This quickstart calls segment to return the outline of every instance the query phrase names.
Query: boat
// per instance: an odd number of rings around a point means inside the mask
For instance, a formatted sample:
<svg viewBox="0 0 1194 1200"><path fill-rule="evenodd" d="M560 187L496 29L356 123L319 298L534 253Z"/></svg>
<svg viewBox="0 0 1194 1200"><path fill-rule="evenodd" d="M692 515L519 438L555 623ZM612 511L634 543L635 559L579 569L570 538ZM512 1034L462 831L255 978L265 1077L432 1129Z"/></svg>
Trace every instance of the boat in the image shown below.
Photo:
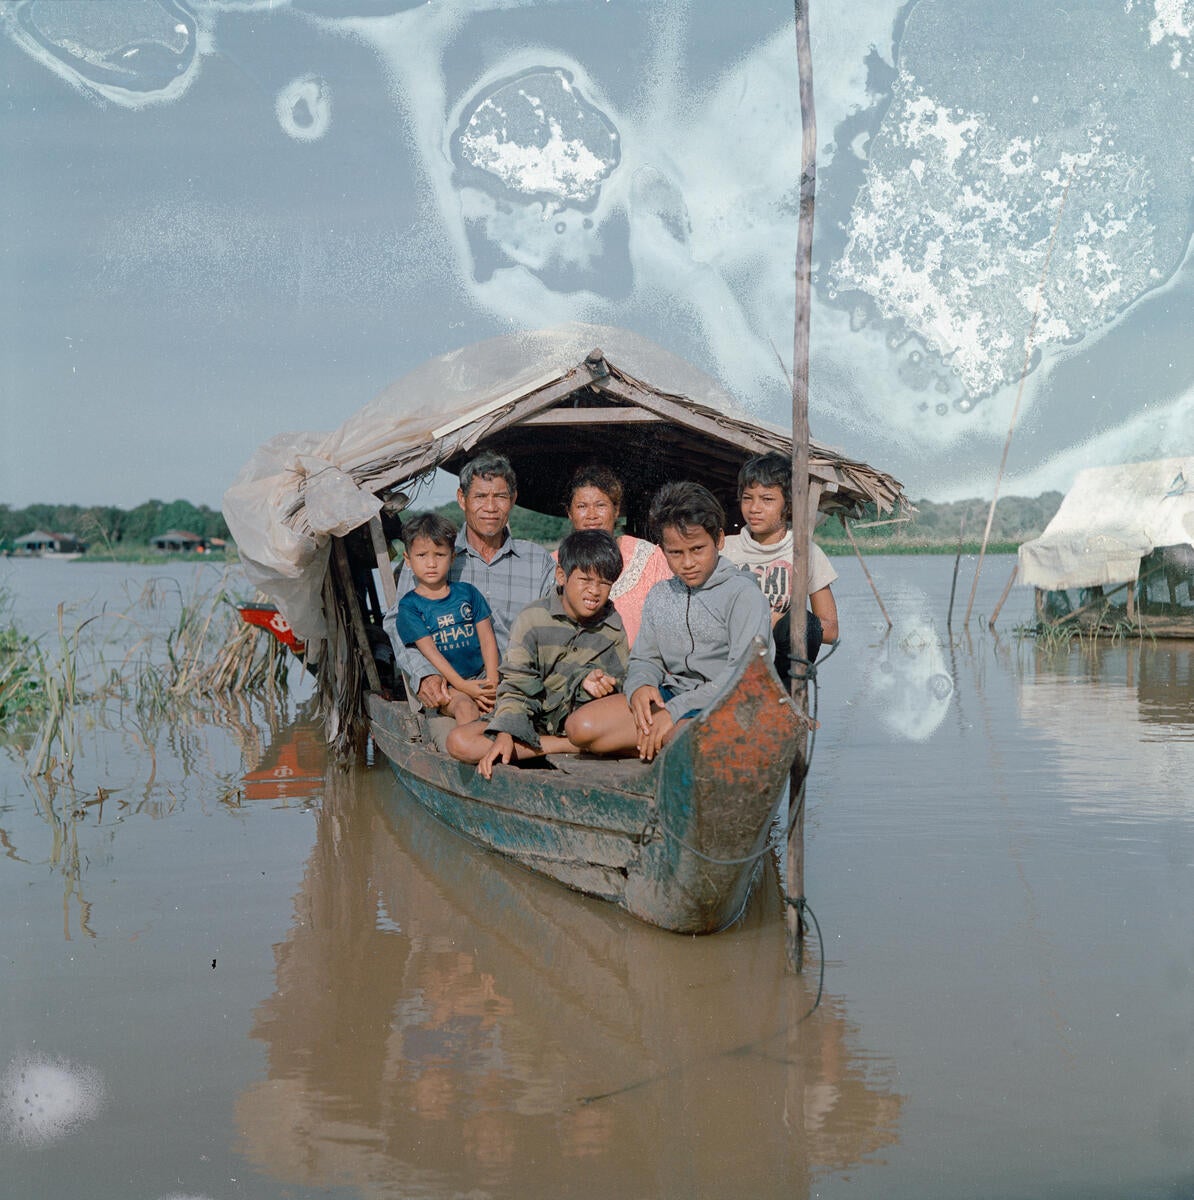
<svg viewBox="0 0 1194 1200"><path fill-rule="evenodd" d="M563 513L566 481L583 462L608 461L627 483L624 507L629 533L643 533L648 499L663 481L690 477L704 483L734 514L738 469L749 456L770 451L792 454L789 433L739 412L733 399L704 372L636 334L607 326L574 325L490 339L434 359L399 380L332 434L288 434L261 448L225 495L224 511L250 581L276 605L314 663L330 746L344 755L367 733L406 787L431 814L472 842L578 891L609 901L643 921L678 933L709 933L729 926L741 915L759 879L794 754L807 731L761 642L745 658L714 702L649 763L564 754L521 766L497 764L490 781L435 749L434 722L404 693L380 619L395 596L390 554L402 520L438 467L454 473L483 449L505 454L516 467L519 505L544 513ZM855 516L869 504L882 514L907 503L896 479L828 448L809 443L810 509Z"/></svg>

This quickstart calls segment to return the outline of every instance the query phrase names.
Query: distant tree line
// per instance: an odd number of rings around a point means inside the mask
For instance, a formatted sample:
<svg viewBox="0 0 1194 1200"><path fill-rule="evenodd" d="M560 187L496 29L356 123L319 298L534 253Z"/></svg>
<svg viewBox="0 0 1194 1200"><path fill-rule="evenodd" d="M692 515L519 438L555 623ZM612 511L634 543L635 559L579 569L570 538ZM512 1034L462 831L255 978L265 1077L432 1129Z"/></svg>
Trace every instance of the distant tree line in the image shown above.
<svg viewBox="0 0 1194 1200"><path fill-rule="evenodd" d="M97 548L107 544L147 545L151 539L172 530L186 531L205 538L231 538L222 512L183 500L168 502L150 500L128 511L118 507L38 504L16 509L0 503L0 545L12 545L14 539L38 529L49 532L72 534ZM956 542L963 514L967 541L982 537L990 501L978 499L939 503L924 499L913 502L917 510L910 520L862 528L870 521L891 521L877 516L872 509L854 524L858 537L869 542L885 539L945 543ZM1059 492L1047 492L1035 498L1008 496L998 500L991 535L993 541L1021 542L1039 535L1057 510L1063 495ZM566 518L514 507L509 523L513 536L554 546L571 528ZM818 541L831 542L843 537L837 520L827 520L818 529ZM463 516L453 501L436 509L459 527Z"/></svg>
<svg viewBox="0 0 1194 1200"><path fill-rule="evenodd" d="M0 504L0 544L11 545L14 539L36 530L73 535L98 548L106 543L146 545L153 538L172 530L189 532L205 538L217 537L227 540L230 535L222 513L202 505L196 506L185 500L166 502L150 500L130 510L112 506L92 506L37 504L21 508Z"/></svg>
<svg viewBox="0 0 1194 1200"><path fill-rule="evenodd" d="M989 499L973 499L940 503L925 499L913 501L916 512L907 520L895 520L891 514L879 518L872 505L852 526L858 538L870 542L884 540L952 544L957 542L965 518L964 536L967 543L981 540L986 524L990 503ZM1015 496L1000 497L996 505L990 534L992 542L1020 543L1039 536L1055 514L1063 498L1061 492L1049 491L1034 498ZM817 529L817 541L835 541L844 537L837 520L826 520Z"/></svg>

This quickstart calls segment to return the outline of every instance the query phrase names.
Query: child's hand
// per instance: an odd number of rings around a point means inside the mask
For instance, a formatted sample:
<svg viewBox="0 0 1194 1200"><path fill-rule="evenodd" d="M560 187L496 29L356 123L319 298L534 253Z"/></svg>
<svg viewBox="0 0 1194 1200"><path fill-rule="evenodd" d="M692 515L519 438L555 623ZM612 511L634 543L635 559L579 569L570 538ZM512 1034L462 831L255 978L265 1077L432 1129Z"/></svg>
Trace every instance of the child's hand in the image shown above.
<svg viewBox="0 0 1194 1200"><path fill-rule="evenodd" d="M483 679L469 679L461 681L460 690L476 703L482 712L490 711L493 706L493 699L496 692L496 686Z"/></svg>
<svg viewBox="0 0 1194 1200"><path fill-rule="evenodd" d="M476 704L481 714L490 714L494 708L498 682L498 678L494 676L479 680L469 680L469 694Z"/></svg>
<svg viewBox="0 0 1194 1200"><path fill-rule="evenodd" d="M641 736L651 728L656 710L663 709L664 701L657 687L650 685L645 685L636 689L630 701L630 707L636 728Z"/></svg>
<svg viewBox="0 0 1194 1200"><path fill-rule="evenodd" d="M451 698L449 688L442 676L437 674L424 677L417 690L417 697L422 705L429 710L437 710L448 703Z"/></svg>
<svg viewBox="0 0 1194 1200"><path fill-rule="evenodd" d="M487 780L491 779L494 765L499 760L505 764L509 764L513 755L514 743L512 736L506 732L500 732L494 739L491 749L477 764L477 771Z"/></svg>
<svg viewBox="0 0 1194 1200"><path fill-rule="evenodd" d="M639 734L637 745L640 759L649 763L666 743L674 729L675 723L671 715L665 707L653 714L653 719L649 728Z"/></svg>
<svg viewBox="0 0 1194 1200"><path fill-rule="evenodd" d="M582 689L594 698L600 698L608 695L617 690L618 680L601 669L594 669L582 682Z"/></svg>

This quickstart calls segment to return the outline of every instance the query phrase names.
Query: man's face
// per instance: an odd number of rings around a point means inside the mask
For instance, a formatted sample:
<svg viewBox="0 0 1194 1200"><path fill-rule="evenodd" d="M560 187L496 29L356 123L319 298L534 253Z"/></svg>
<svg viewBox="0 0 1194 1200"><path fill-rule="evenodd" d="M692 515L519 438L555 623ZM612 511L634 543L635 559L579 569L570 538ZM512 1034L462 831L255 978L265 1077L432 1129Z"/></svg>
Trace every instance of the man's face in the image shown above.
<svg viewBox="0 0 1194 1200"><path fill-rule="evenodd" d="M475 476L471 482L467 493L458 488L457 499L464 514L466 526L482 538L495 538L506 528L510 512L516 500L516 494L505 479L499 476L487 478Z"/></svg>

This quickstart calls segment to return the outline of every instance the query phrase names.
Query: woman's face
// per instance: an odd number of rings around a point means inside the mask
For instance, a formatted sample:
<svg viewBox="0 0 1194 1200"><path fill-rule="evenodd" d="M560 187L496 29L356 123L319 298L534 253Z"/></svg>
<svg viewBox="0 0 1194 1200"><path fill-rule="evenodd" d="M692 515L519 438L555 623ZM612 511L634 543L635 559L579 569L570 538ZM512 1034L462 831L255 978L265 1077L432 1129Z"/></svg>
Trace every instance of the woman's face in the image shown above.
<svg viewBox="0 0 1194 1200"><path fill-rule="evenodd" d="M604 530L612 535L619 515L618 508L604 491L594 486L582 486L573 491L567 512L574 530L599 529Z"/></svg>

